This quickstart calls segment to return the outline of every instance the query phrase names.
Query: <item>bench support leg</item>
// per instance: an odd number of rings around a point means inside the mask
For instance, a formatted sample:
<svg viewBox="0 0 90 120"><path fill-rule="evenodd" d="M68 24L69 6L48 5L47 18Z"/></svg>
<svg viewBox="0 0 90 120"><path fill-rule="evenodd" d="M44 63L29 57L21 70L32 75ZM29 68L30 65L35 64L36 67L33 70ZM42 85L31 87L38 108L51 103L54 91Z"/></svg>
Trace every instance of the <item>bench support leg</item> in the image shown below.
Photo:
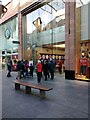
<svg viewBox="0 0 90 120"><path fill-rule="evenodd" d="M43 98L45 98L45 91L44 90L40 90L40 96Z"/></svg>
<svg viewBox="0 0 90 120"><path fill-rule="evenodd" d="M31 94L31 87L26 86L26 94Z"/></svg>
<svg viewBox="0 0 90 120"><path fill-rule="evenodd" d="M15 83L15 90L20 90L20 84Z"/></svg>

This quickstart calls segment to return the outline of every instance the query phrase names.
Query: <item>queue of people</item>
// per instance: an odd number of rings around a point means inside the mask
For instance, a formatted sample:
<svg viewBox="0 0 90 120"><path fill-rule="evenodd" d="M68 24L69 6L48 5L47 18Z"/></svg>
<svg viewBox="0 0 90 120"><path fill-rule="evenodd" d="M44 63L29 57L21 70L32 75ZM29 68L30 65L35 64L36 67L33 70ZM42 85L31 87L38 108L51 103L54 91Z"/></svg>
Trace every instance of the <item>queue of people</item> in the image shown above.
<svg viewBox="0 0 90 120"><path fill-rule="evenodd" d="M47 60L49 59L43 59L45 60L40 59L42 60L37 60L36 66L35 64L33 67L33 62L31 63L27 60L18 60L16 65L16 69L17 73L16 79L27 78L33 78L33 74L34 70L35 69L37 76L37 82L40 83L42 78L43 77L46 82L48 79L48 78L52 80L54 79L54 75L56 67L56 63L55 60L51 59ZM7 64L8 72L7 77L11 77L11 70L13 70L12 67L12 63L11 61L13 60L9 59L8 60ZM61 75L62 72L62 62L60 59L58 62L58 70Z"/></svg>
<svg viewBox="0 0 90 120"><path fill-rule="evenodd" d="M42 61L38 60L36 66L36 68L37 80L39 84L41 81L42 76L44 76L44 79L47 80L47 78L51 77L51 79L55 79L54 78L55 64L53 60L47 61L49 60L46 60ZM31 78L32 77L33 79L33 74L34 68L32 62L29 67L29 63L26 59L25 61L21 60L20 62L20 59L17 63L17 70L18 74L16 78L17 79L21 79L23 77L24 78L29 77L29 74Z"/></svg>
<svg viewBox="0 0 90 120"><path fill-rule="evenodd" d="M17 79L21 79L23 77L24 78L28 78L29 76L30 75L33 79L33 71L34 69L32 64L31 63L29 67L29 63L28 60L22 61L24 60L19 60L17 63L17 70L18 74L16 78Z"/></svg>
<svg viewBox="0 0 90 120"><path fill-rule="evenodd" d="M47 61L49 60L45 60L41 61L39 59L36 65L36 66L37 80L39 84L41 82L41 78L44 77L44 79L46 82L48 78L52 79L53 81L54 77L55 67L55 62L53 60Z"/></svg>
<svg viewBox="0 0 90 120"><path fill-rule="evenodd" d="M16 69L18 74L17 75L16 79L27 78L30 76L32 79L33 77L33 75L34 67L36 68L37 80L39 84L41 81L42 76L46 82L47 81L49 77L52 81L54 78L54 73L56 68L56 64L54 60L52 59L49 60L38 60L35 66L32 65L34 64L30 63L30 65L28 60L23 61L25 60L20 60L17 62ZM79 61L80 65L80 70L81 74L86 75L87 78L90 78L90 57L88 60L86 57L82 57L81 59L80 57L80 63ZM9 57L7 63L7 71L8 69L7 77L11 77L12 65L12 61ZM57 67L60 74L62 74L63 69L62 71L62 69L63 61L61 60L60 59L57 63Z"/></svg>
<svg viewBox="0 0 90 120"><path fill-rule="evenodd" d="M46 60L41 61L43 60L38 60L35 66L37 76L37 80L39 84L41 82L41 78L44 77L45 81L49 78L51 78L53 81L54 77L55 67L55 62L52 60L48 60L50 61ZM16 79L26 78L31 77L33 78L33 75L34 67L32 63L29 65L29 61L27 60L23 61L25 60L19 60L17 63L16 70L17 68L17 74ZM11 77L12 63L11 61L13 60L9 59L8 58L7 66L8 72L7 77Z"/></svg>

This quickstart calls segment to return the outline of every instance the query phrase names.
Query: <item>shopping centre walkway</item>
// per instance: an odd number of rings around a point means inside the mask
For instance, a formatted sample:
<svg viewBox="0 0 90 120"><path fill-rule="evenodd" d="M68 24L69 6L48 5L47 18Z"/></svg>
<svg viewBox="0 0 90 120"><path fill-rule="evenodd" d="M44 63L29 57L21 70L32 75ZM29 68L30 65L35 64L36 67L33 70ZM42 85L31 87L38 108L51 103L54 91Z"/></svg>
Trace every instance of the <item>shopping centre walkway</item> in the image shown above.
<svg viewBox="0 0 90 120"><path fill-rule="evenodd" d="M11 78L7 78L6 75L6 71L3 71L2 74L2 89L3 87L2 96L3 96L2 99L3 103L2 104L2 117L5 118L88 118L88 82L83 81L71 80L65 80L63 76L64 75L57 74L55 75L55 79L46 81L42 80L42 84L46 84L54 88L53 89L53 90L47 92L46 95L46 99L42 99L39 95L39 91L37 89L33 89L33 94L29 95L25 94L25 92L23 91L15 91L14 86L14 85L11 80L15 80L16 74L16 72L13 72ZM24 80L26 81L34 83L37 83L36 78L36 74L34 74L34 78L32 79L28 78L30 79ZM23 90L23 87L22 88Z"/></svg>

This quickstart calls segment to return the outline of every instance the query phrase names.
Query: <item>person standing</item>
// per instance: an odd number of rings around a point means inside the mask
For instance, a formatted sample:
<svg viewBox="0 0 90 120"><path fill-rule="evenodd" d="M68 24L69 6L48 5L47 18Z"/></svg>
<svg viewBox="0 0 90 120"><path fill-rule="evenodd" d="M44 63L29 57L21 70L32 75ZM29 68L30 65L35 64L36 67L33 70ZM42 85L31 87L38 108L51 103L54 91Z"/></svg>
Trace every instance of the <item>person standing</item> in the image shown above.
<svg viewBox="0 0 90 120"><path fill-rule="evenodd" d="M36 66L37 78L38 83L42 82L41 81L42 73L42 65L40 60L38 60L38 64L37 62Z"/></svg>
<svg viewBox="0 0 90 120"><path fill-rule="evenodd" d="M43 71L45 79L46 82L47 78L47 77L49 73L49 68L48 61L45 60L43 66Z"/></svg>
<svg viewBox="0 0 90 120"><path fill-rule="evenodd" d="M11 73L12 65L12 61L9 56L8 60L7 65L8 74L7 72L7 77L11 77Z"/></svg>
<svg viewBox="0 0 90 120"><path fill-rule="evenodd" d="M52 59L51 61L50 59L49 65L49 69L52 81L54 78L54 76L55 64Z"/></svg>
<svg viewBox="0 0 90 120"><path fill-rule="evenodd" d="M30 77L34 78L33 77L33 72L34 68L32 63L31 62L29 69L30 67Z"/></svg>
<svg viewBox="0 0 90 120"><path fill-rule="evenodd" d="M29 65L28 60L25 60L25 66L24 64L25 73L25 77L28 77L28 71Z"/></svg>
<svg viewBox="0 0 90 120"><path fill-rule="evenodd" d="M21 63L20 59L17 63L17 70L18 74L16 78L17 80L21 79L21 65L20 61Z"/></svg>
<svg viewBox="0 0 90 120"><path fill-rule="evenodd" d="M58 68L60 75L62 72L62 63L61 59L58 63Z"/></svg>
<svg viewBox="0 0 90 120"><path fill-rule="evenodd" d="M25 71L25 61L24 63L23 58L20 63L21 69L21 78L23 76L24 79L25 77L24 73Z"/></svg>

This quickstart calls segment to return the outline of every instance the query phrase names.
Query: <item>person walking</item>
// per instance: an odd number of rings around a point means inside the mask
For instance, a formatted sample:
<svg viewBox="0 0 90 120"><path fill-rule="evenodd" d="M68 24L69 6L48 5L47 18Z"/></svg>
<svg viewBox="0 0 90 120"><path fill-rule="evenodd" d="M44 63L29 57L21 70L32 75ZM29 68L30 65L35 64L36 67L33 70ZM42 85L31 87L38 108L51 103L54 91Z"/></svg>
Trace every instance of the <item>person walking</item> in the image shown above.
<svg viewBox="0 0 90 120"><path fill-rule="evenodd" d="M8 60L7 65L8 74L7 72L7 77L11 77L11 73L12 65L12 61L9 56Z"/></svg>
<svg viewBox="0 0 90 120"><path fill-rule="evenodd" d="M34 68L32 63L31 62L29 69L30 67L30 77L34 78L33 77L33 72Z"/></svg>
<svg viewBox="0 0 90 120"><path fill-rule="evenodd" d="M28 60L25 60L25 69L24 67L25 71L25 77L29 78L28 77L28 71L29 65Z"/></svg>
<svg viewBox="0 0 90 120"><path fill-rule="evenodd" d="M49 68L48 61L45 60L43 66L43 71L45 79L46 82L47 78L47 77L49 73Z"/></svg>
<svg viewBox="0 0 90 120"><path fill-rule="evenodd" d="M25 78L25 74L24 76L25 70L25 61L24 63L23 58L20 63L21 69L21 77Z"/></svg>
<svg viewBox="0 0 90 120"><path fill-rule="evenodd" d="M20 59L17 63L17 70L18 74L16 78L17 80L21 79L21 63Z"/></svg>
<svg viewBox="0 0 90 120"><path fill-rule="evenodd" d="M49 65L49 69L52 81L54 78L54 74L55 64L52 59L51 61L50 59Z"/></svg>
<svg viewBox="0 0 90 120"><path fill-rule="evenodd" d="M62 72L62 62L63 61L59 60L58 64L58 68L60 75Z"/></svg>
<svg viewBox="0 0 90 120"><path fill-rule="evenodd" d="M38 60L38 64L37 62L36 66L37 78L38 83L42 82L41 81L42 73L42 65L40 60Z"/></svg>

